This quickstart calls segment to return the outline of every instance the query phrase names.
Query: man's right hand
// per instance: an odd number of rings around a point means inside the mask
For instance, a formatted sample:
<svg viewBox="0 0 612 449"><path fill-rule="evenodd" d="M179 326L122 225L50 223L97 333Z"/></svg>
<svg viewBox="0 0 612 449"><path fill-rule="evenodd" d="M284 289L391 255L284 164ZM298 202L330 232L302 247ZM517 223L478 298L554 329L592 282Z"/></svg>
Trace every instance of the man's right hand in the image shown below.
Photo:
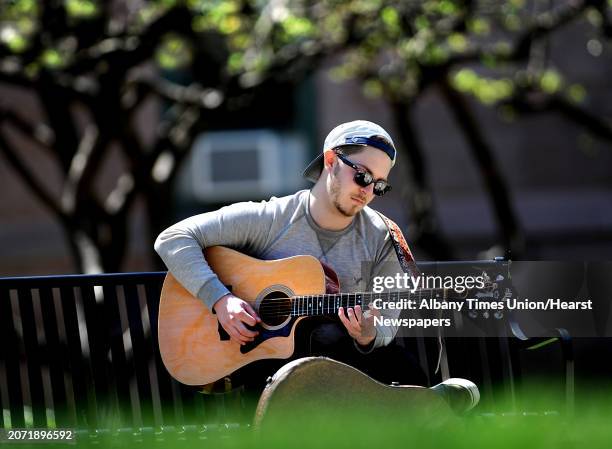
<svg viewBox="0 0 612 449"><path fill-rule="evenodd" d="M213 308L222 327L228 333L232 340L236 341L243 345L248 342L253 341L258 332L250 330L244 325L254 326L262 321L261 320L249 303L231 294L227 294L221 298L214 304Z"/></svg>

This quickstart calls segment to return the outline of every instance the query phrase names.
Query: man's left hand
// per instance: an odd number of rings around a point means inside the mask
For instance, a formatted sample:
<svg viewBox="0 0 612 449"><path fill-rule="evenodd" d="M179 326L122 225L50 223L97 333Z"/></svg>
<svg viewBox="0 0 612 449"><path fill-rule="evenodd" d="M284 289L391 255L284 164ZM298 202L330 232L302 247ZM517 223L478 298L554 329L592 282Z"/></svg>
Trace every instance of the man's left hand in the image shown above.
<svg viewBox="0 0 612 449"><path fill-rule="evenodd" d="M339 307L338 314L340 320L347 330L350 336L356 340L359 345L366 346L370 344L374 339L376 335L376 331L374 325L374 315L380 315L379 311L371 308L363 313L360 305L356 305L354 309L349 307L346 311L346 315L343 307Z"/></svg>

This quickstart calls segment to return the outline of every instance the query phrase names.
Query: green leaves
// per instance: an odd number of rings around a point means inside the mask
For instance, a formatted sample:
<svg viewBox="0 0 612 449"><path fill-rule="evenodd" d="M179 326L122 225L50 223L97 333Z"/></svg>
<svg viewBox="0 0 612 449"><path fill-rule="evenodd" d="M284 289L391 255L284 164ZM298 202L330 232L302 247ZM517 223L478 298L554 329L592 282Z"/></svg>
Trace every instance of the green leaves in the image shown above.
<svg viewBox="0 0 612 449"><path fill-rule="evenodd" d="M571 102L575 104L579 104L585 101L587 96L587 92L585 88L580 84L571 84L566 91L566 96L569 100Z"/></svg>
<svg viewBox="0 0 612 449"><path fill-rule="evenodd" d="M229 35L238 31L243 24L243 19L239 12L239 6L237 2L233 1L214 1L206 2L193 0L188 2L190 7L196 15L194 21L194 27L195 31L216 30L224 34Z"/></svg>
<svg viewBox="0 0 612 449"><path fill-rule="evenodd" d="M0 33L0 41L5 45L14 53L21 53L27 48L28 42L25 35L17 30L15 27L5 27Z"/></svg>
<svg viewBox="0 0 612 449"><path fill-rule="evenodd" d="M316 29L315 25L307 18L290 15L280 23L283 31L283 38L285 42L306 38L314 36Z"/></svg>
<svg viewBox="0 0 612 449"><path fill-rule="evenodd" d="M451 76L451 85L457 90L463 93L468 94L473 96L483 103L489 105L497 103L510 97L514 91L514 83L508 78L496 79L479 76L476 72L470 69L461 69Z"/></svg>
<svg viewBox="0 0 612 449"><path fill-rule="evenodd" d="M25 16L34 17L38 12L38 3L34 0L19 0L17 1L13 1L3 2L2 9L2 13L0 16L4 19L17 19Z"/></svg>
<svg viewBox="0 0 612 449"><path fill-rule="evenodd" d="M398 12L394 8L390 7L384 7L381 13L381 17L388 31L391 35L395 36L399 35L400 31L400 20Z"/></svg>
<svg viewBox="0 0 612 449"><path fill-rule="evenodd" d="M253 79L263 74L277 58L325 49L342 57L332 72L336 79L358 79L367 96L413 97L430 82L448 77L456 89L487 104L496 104L515 93L515 80L527 61L515 59L515 46L535 18L527 0L506 0L502 2L485 2L487 7L466 8L465 2L457 0L425 0L418 2L405 2L397 0L290 0L275 2L260 0L152 0L144 2L136 20L129 24L128 30L135 35L173 8L186 8L192 15L192 27L196 35L217 34L224 46L222 60L226 60L225 73ZM4 26L0 28L0 43L16 56L29 48L30 36L38 31L39 7L35 0L11 1L0 13ZM161 67L171 70L185 68L193 63L194 43L178 31L164 36L155 53L155 60ZM577 83L567 86L558 70L530 73L527 87L549 94L561 93L575 103L584 102L586 89ZM43 42L46 49L27 63L34 63L33 67L60 70L69 63L72 50L62 47L61 39ZM102 3L98 0L61 0L70 19L87 19L100 13ZM603 43L593 34L584 49L595 56L604 54ZM592 26L602 26L601 11L589 7L583 15Z"/></svg>
<svg viewBox="0 0 612 449"><path fill-rule="evenodd" d="M468 41L465 35L460 33L452 33L447 39L448 44L451 49L458 53L463 52L468 49Z"/></svg>
<svg viewBox="0 0 612 449"><path fill-rule="evenodd" d="M29 46L31 35L36 31L37 27L36 21L39 13L39 8L37 2L33 0L22 0L18 1L3 1L0 10L0 42L13 53L18 54L24 52Z"/></svg>
<svg viewBox="0 0 612 449"><path fill-rule="evenodd" d="M190 44L185 39L178 35L174 34L169 34L164 37L155 54L155 58L159 66L167 70L175 70L184 68L191 64L193 56L193 52Z"/></svg>
<svg viewBox="0 0 612 449"><path fill-rule="evenodd" d="M452 83L455 88L456 89L461 92L467 93L475 90L476 86L479 81L479 77L473 70L469 69L462 69L455 74L452 79Z"/></svg>
<svg viewBox="0 0 612 449"><path fill-rule="evenodd" d="M96 1L84 0L65 0L65 7L68 15L74 18L88 18L95 17L99 12L99 6Z"/></svg>
<svg viewBox="0 0 612 449"><path fill-rule="evenodd" d="M55 49L46 49L41 55L41 61L42 65L48 68L55 69L59 68L63 66L65 62L65 60L60 53L60 52Z"/></svg>
<svg viewBox="0 0 612 449"><path fill-rule="evenodd" d="M383 92L383 87L381 81L377 79L369 79L364 82L363 87L364 94L368 97L373 98L377 98L381 96Z"/></svg>
<svg viewBox="0 0 612 449"><path fill-rule="evenodd" d="M552 94L556 93L562 87L563 81L560 73L553 69L549 69L544 72L541 76L539 82L539 86L544 93Z"/></svg>
<svg viewBox="0 0 612 449"><path fill-rule="evenodd" d="M599 10L598 10L594 8L589 8L586 12L586 17L589 23L593 26L597 27L601 26L603 22L603 18Z"/></svg>

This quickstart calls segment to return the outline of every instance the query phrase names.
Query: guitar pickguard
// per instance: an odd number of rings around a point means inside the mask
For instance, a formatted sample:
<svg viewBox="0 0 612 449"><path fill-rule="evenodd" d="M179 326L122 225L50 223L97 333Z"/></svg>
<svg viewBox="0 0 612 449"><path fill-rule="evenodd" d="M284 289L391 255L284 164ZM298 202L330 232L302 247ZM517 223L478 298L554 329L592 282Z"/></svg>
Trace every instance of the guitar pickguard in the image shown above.
<svg viewBox="0 0 612 449"><path fill-rule="evenodd" d="M271 338L276 337L288 337L290 334L296 319L294 316L286 325L279 329L272 330L266 329L261 326L252 327L250 326L246 326L251 330L255 330L259 331L259 333L252 342L248 342L244 345L241 345L240 350L241 354L245 354L251 351L263 342Z"/></svg>

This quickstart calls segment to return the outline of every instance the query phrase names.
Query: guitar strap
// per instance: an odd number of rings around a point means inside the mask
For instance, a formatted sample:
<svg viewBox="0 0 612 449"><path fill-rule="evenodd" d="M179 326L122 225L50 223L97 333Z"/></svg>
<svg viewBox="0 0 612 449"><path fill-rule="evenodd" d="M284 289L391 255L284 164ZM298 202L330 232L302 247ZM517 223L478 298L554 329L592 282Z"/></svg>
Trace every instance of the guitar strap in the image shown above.
<svg viewBox="0 0 612 449"><path fill-rule="evenodd" d="M378 211L379 216L383 219L389 231L389 233L401 267L403 271L414 276L420 275L420 271L416 265L411 250L410 250L401 230L396 223Z"/></svg>
<svg viewBox="0 0 612 449"><path fill-rule="evenodd" d="M413 276L419 276L421 273L416 264L412 253L400 228L394 221L377 211L387 227L400 265L403 271ZM441 328L438 328L438 358L434 374L438 374L443 356L445 359L445 351ZM443 380L449 377L445 375L444 371L443 369Z"/></svg>

